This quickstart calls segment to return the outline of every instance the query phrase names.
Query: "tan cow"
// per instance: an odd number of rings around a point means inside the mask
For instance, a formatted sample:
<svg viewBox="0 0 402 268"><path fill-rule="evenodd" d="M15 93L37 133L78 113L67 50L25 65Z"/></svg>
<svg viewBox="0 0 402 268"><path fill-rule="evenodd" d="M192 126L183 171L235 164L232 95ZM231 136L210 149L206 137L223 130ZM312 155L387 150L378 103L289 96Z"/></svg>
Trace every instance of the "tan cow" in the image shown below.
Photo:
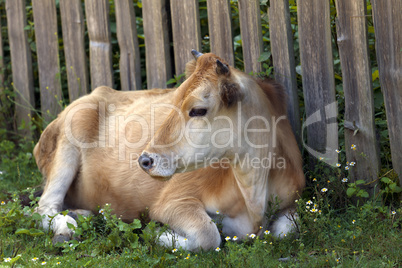
<svg viewBox="0 0 402 268"><path fill-rule="evenodd" d="M261 224L270 229L275 235L280 236L294 230L291 217L294 207L294 201L305 185L300 153L288 121L285 117L286 111L283 89L275 82L258 80L231 67L214 54L203 54L193 51L196 59L187 64L186 72L187 78L179 88L168 90L159 89L130 92L116 91L106 87L97 88L92 93L73 102L46 128L34 150L36 161L46 181L44 192L39 202L38 212L43 215L56 216L51 222L47 216L43 221L43 227L53 229L56 241L69 240L73 233L65 223L77 224L72 217L57 214L65 208L76 209L81 214L96 213L99 208L109 202L114 212L125 221L132 221L148 208L152 219L169 225L172 230L161 235L159 243L168 246L182 247L187 250L210 249L220 246L221 240L216 224L212 220L219 210L224 235L243 237L248 234L259 233ZM278 212L273 223L268 226L265 214L268 202L276 198L280 200Z"/></svg>

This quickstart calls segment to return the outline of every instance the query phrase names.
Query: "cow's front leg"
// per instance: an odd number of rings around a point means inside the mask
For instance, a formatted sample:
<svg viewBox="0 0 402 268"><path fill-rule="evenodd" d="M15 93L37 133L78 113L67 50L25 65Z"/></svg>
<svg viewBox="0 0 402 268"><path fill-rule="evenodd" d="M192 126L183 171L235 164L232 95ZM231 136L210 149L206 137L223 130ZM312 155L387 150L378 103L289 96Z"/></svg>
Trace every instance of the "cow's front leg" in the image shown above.
<svg viewBox="0 0 402 268"><path fill-rule="evenodd" d="M182 248L185 250L196 251L202 248L202 249L206 250L215 248L219 246L221 242L221 238L217 226L207 214L204 208L200 202L190 203L185 202L181 203L174 202L162 207L150 211L153 219L169 225L171 231L164 232L159 238L159 244L169 247Z"/></svg>

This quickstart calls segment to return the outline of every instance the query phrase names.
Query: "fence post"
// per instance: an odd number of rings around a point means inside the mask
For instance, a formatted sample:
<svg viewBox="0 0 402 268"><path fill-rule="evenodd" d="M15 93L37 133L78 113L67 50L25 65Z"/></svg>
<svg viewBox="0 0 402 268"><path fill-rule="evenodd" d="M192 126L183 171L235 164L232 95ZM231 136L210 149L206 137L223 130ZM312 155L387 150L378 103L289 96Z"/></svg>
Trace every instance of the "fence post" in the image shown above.
<svg viewBox="0 0 402 268"><path fill-rule="evenodd" d="M375 132L374 111L374 104L372 85L372 79L369 56L366 16L366 0L336 0L337 15L337 40L342 69L343 79L343 88L345 100L345 119L344 124L346 155L348 163L355 162L356 166L349 169L352 180L363 179L368 182L376 180L378 175L380 163L379 154ZM370 185L369 188L374 189L374 185ZM351 145L357 146L352 150Z"/></svg>
<svg viewBox="0 0 402 268"><path fill-rule="evenodd" d="M338 132L336 120L337 114L337 103L335 99L335 92L332 49L330 19L330 10L329 1L315 0L297 0L298 12L299 37L301 65L303 88L305 104L306 118L302 131L307 127L307 144L306 149L315 157L322 157L329 164L335 164L337 161L337 155L335 151L338 147Z"/></svg>
<svg viewBox="0 0 402 268"><path fill-rule="evenodd" d="M12 67L13 88L16 93L15 103L16 123L17 127L23 125L27 126L24 129L18 130L18 133L28 139L32 139L32 134L29 125L31 118L30 114L35 102L34 97L31 51L28 42L28 38L24 28L26 25L26 21L25 0L6 0L6 6L8 30L11 55Z"/></svg>
<svg viewBox="0 0 402 268"><path fill-rule="evenodd" d="M380 0L373 0L372 3L376 41L376 50L379 69L381 87L384 95L384 99L386 110L391 150L393 169L398 173L399 177L400 185L402 185L402 135L401 131L402 125L402 38L402 2L399 0L390 0L386 1Z"/></svg>
<svg viewBox="0 0 402 268"><path fill-rule="evenodd" d="M85 7L87 19L87 25L90 42L90 64L91 84L91 88L94 89L100 86L105 86L114 87L113 76L112 59L111 36L109 14L109 0L85 0Z"/></svg>
<svg viewBox="0 0 402 268"><path fill-rule="evenodd" d="M230 0L208 0L207 3L208 16L209 34L210 41L211 51L220 57L225 60L232 66L234 66L234 61L233 38L232 34L231 13Z"/></svg>
<svg viewBox="0 0 402 268"><path fill-rule="evenodd" d="M260 4L260 0L238 0L239 10L239 16L241 33L242 41L242 46L244 65L244 69L246 73L254 72L257 73L262 70L261 63L257 61L263 51L262 36L261 23Z"/></svg>
<svg viewBox="0 0 402 268"><path fill-rule="evenodd" d="M58 44L58 35L57 16L55 2L54 0L33 0L32 3L35 27L35 33L37 49L39 76L41 106L42 116L47 124L48 123L55 118L62 109L61 101L62 96L60 76L61 76L59 63Z"/></svg>
<svg viewBox="0 0 402 268"><path fill-rule="evenodd" d="M172 76L170 51L170 47L168 27L168 16L166 8L166 0L148 0L143 2L143 22L145 41L146 63L146 69L147 85L148 89L153 88L166 88L166 83Z"/></svg>
<svg viewBox="0 0 402 268"><path fill-rule="evenodd" d="M60 9L62 25L63 41L68 81L69 100L71 102L89 92L89 83L88 70L86 61L85 42L85 22L83 13L81 0L60 0Z"/></svg>
<svg viewBox="0 0 402 268"><path fill-rule="evenodd" d="M191 48L201 52L201 35L199 15L198 0L188 0L184 1L180 0L170 0L171 8L172 26L174 50L175 66L175 71L176 75L182 74L185 70L186 63L193 59L194 59L191 53Z"/></svg>
<svg viewBox="0 0 402 268"><path fill-rule="evenodd" d="M275 1L271 1L268 11L269 15L271 50L273 59L273 64L275 71L275 79L285 87L288 97L288 117L297 140L300 146L301 123L299 107L299 101L296 77L293 38L290 20L289 4L289 0L279 0Z"/></svg>
<svg viewBox="0 0 402 268"><path fill-rule="evenodd" d="M137 37L136 20L133 2L132 0L115 0L117 34L120 50L120 66L121 88L123 90L136 90L141 89L141 67L139 47Z"/></svg>

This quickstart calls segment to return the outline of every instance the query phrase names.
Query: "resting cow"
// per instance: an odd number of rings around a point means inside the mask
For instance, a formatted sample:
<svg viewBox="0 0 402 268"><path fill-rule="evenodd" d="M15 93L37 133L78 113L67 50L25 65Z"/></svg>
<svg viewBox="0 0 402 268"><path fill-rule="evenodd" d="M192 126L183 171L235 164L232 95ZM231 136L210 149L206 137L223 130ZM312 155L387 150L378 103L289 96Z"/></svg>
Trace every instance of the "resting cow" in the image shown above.
<svg viewBox="0 0 402 268"><path fill-rule="evenodd" d="M293 230L292 217L295 201L305 185L300 153L289 123L285 116L286 107L283 89L275 82L256 79L227 65L225 61L213 54L202 54L192 50L195 59L186 65L186 79L179 88L166 90L158 89L130 92L116 91L106 87L97 87L92 93L73 102L45 129L34 151L37 164L46 182L37 210L41 215L56 216L51 222L47 216L43 221L44 228L51 228L55 235L54 241L69 240L73 234L66 223L76 224L74 218L57 213L65 209L84 214L97 213L99 207L109 203L114 213L127 222L139 217L148 207L151 219L168 225L172 230L161 235L159 243L168 246L182 247L189 250L217 248L222 241L217 227L212 220L219 210L224 234L243 238L248 234L261 233L260 226L268 227L274 235L281 236ZM266 213L268 201L279 200L279 209L275 217L267 220Z"/></svg>

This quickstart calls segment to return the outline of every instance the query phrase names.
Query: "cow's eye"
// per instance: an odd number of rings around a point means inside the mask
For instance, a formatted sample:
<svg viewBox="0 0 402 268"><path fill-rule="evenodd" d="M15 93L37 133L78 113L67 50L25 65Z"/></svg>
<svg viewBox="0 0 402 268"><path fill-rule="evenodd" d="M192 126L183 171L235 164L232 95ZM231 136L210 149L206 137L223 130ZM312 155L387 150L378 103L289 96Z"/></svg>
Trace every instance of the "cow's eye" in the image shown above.
<svg viewBox="0 0 402 268"><path fill-rule="evenodd" d="M189 112L189 116L192 117L203 116L207 113L207 109L203 108L194 108Z"/></svg>

